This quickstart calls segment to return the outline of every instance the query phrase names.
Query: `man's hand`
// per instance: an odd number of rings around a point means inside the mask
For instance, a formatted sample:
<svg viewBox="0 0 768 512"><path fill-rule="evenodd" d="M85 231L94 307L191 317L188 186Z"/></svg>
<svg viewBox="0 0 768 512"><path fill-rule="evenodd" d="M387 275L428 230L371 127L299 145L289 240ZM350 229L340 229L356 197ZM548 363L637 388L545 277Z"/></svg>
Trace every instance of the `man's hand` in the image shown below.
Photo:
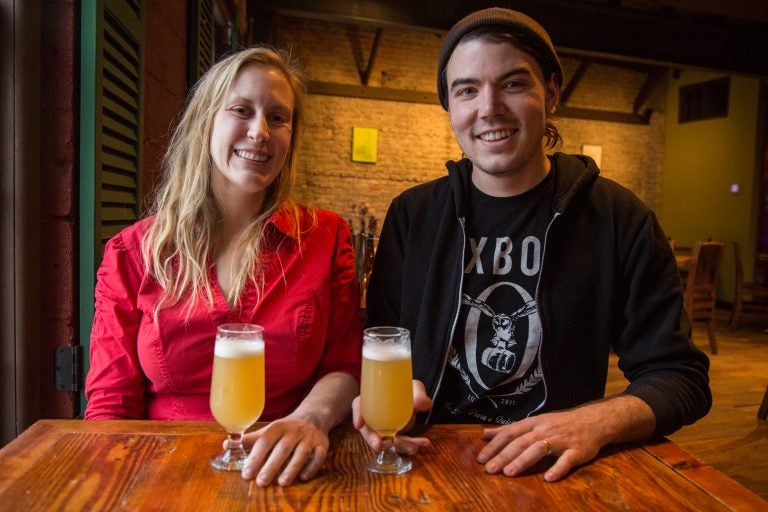
<svg viewBox="0 0 768 512"><path fill-rule="evenodd" d="M363 417L360 411L360 398L359 396L352 402L353 420L353 425L359 431L366 442L373 450L378 452L383 448L381 437L367 426ZM430 410L432 403L431 399L427 396L425 388L422 382L417 380L413 380L414 415L409 423L402 431L407 431L412 427L415 420L415 413ZM419 437L411 437L398 435L395 440L395 448L398 453L415 454L419 449L428 447L430 444L429 438Z"/></svg>
<svg viewBox="0 0 768 512"><path fill-rule="evenodd" d="M252 447L242 472L243 478L250 479L256 478L257 486L268 486L275 480L281 486L288 486L298 477L304 482L314 476L323 464L329 448L329 439L327 433L321 431L310 421L289 416L273 422L257 431L246 434L243 438L243 445Z"/></svg>
<svg viewBox="0 0 768 512"><path fill-rule="evenodd" d="M519 475L548 455L556 455L557 461L545 472L544 479L549 482L554 482L564 477L574 467L591 461L604 445L639 440L652 434L655 428L656 419L649 406L639 398L627 394L562 412L547 413L522 420L512 424L496 428L485 429L483 436L491 441L478 454L477 461L485 466L487 473L502 473L508 476Z"/></svg>

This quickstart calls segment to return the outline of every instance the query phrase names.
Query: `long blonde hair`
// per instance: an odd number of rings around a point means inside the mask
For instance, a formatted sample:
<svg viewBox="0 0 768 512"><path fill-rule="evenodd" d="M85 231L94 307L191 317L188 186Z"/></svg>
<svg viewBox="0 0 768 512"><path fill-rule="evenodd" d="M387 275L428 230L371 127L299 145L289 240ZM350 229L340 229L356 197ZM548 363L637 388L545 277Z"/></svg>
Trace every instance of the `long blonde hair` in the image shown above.
<svg viewBox="0 0 768 512"><path fill-rule="evenodd" d="M266 191L261 211L245 232L240 241L244 248L242 259L235 267L233 284L226 298L231 305L237 303L248 279L263 285L263 276L259 274L264 254L263 226L266 220L279 209L286 211L293 220L297 238L299 234L299 211L292 199L297 163L297 150L303 122L302 96L303 84L296 63L284 52L266 47L252 47L232 55L212 66L192 89L189 102L172 136L163 161L163 177L150 211L156 218L143 237L143 255L147 271L164 288L154 314L164 307L176 304L183 297L192 297L186 306L189 314L195 302L204 296L209 304L213 304L213 289L207 275L215 244L215 226L220 217L211 190L212 157L210 151L210 142L215 116L222 106L240 70L251 64L276 69L284 75L292 89L294 100L291 143L282 170Z"/></svg>

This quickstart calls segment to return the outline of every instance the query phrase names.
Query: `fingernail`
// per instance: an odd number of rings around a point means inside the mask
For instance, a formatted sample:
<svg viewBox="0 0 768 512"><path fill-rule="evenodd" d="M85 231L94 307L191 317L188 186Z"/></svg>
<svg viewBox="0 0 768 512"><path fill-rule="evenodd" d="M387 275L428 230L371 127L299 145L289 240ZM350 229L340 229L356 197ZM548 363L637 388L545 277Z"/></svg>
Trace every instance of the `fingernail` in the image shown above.
<svg viewBox="0 0 768 512"><path fill-rule="evenodd" d="M254 475L254 470L249 467L244 467L242 471L242 477L246 479L252 479Z"/></svg>
<svg viewBox="0 0 768 512"><path fill-rule="evenodd" d="M257 485L258 485L263 487L268 485L269 483L268 479L266 475L260 474L257 479Z"/></svg>

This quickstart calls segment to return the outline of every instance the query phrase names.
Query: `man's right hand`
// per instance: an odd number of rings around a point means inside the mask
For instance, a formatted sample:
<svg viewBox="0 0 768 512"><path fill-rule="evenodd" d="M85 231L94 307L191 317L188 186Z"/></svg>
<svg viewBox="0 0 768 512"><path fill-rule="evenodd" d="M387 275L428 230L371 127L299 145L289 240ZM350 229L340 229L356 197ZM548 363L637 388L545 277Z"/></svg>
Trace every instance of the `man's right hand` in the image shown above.
<svg viewBox="0 0 768 512"><path fill-rule="evenodd" d="M382 449L382 439L378 434L367 426L363 417L360 411L360 398L359 396L354 399L352 404L353 416L353 424L356 429L359 430L363 438L372 449L377 452ZM415 421L415 413L427 411L432 407L432 400L428 397L423 383L418 380L413 380L414 413L409 424L401 431L408 431L413 425ZM430 442L428 438L424 437L412 437L397 435L395 443L395 448L400 453L409 454L415 454L420 449L430 446Z"/></svg>

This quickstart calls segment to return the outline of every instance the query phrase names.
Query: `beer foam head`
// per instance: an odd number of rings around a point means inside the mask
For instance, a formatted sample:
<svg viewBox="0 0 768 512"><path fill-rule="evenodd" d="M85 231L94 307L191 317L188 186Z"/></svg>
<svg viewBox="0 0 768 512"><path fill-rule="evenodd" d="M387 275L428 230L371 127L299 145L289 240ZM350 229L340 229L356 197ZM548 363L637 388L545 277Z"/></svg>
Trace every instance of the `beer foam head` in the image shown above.
<svg viewBox="0 0 768 512"><path fill-rule="evenodd" d="M219 338L215 344L215 356L229 358L236 358L250 356L260 355L264 353L264 340L235 340L224 338Z"/></svg>
<svg viewBox="0 0 768 512"><path fill-rule="evenodd" d="M408 347L400 345L374 344L369 344L363 346L363 357L370 360L376 360L383 361L407 359L410 358L410 351Z"/></svg>

